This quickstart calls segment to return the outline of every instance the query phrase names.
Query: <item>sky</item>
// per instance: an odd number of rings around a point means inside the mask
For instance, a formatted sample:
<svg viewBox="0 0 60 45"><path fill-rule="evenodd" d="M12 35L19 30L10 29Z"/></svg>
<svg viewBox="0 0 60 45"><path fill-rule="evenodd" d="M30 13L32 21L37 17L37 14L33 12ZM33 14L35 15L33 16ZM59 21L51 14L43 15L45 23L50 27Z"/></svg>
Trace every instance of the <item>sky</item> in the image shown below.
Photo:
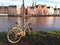
<svg viewBox="0 0 60 45"><path fill-rule="evenodd" d="M40 4L44 5L45 4L48 6L55 7L55 6L59 8L60 8L60 0L24 0L25 6L25 7L30 6L32 5L33 1L36 2L36 5ZM3 6L13 5L17 5L17 7L21 7L22 3L22 0L0 0L0 6L5 5Z"/></svg>

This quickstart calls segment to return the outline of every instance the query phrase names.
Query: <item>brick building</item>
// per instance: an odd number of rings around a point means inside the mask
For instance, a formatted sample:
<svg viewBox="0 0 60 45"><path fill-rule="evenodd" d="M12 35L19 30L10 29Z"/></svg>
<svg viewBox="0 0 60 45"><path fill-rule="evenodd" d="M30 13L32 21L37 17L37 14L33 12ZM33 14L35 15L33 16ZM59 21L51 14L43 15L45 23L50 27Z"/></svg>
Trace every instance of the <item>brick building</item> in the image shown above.
<svg viewBox="0 0 60 45"><path fill-rule="evenodd" d="M20 9L20 16L23 16L26 12L26 10L23 4Z"/></svg>
<svg viewBox="0 0 60 45"><path fill-rule="evenodd" d="M47 7L48 6L44 5L39 4L39 5L32 6L27 8L27 14L30 15L42 15L40 14L44 15L48 13Z"/></svg>
<svg viewBox="0 0 60 45"><path fill-rule="evenodd" d="M14 5L10 5L8 8L8 13L11 15L16 15L17 13L17 7Z"/></svg>
<svg viewBox="0 0 60 45"><path fill-rule="evenodd" d="M36 5L36 2L34 5L34 1L32 5L33 6L28 6L27 9L23 6L23 3L20 9L20 15L23 15L23 8L24 10L24 14L29 15L44 15L48 13L48 10L46 5L40 5L42 4Z"/></svg>
<svg viewBox="0 0 60 45"><path fill-rule="evenodd" d="M8 6L0 6L0 14L4 14L15 15L17 14L17 9L16 11L17 7L15 5L12 5Z"/></svg>
<svg viewBox="0 0 60 45"><path fill-rule="evenodd" d="M21 5L20 12L20 16L24 16L24 13L26 16L27 10L24 6L24 0L23 0L22 7Z"/></svg>
<svg viewBox="0 0 60 45"><path fill-rule="evenodd" d="M0 14L3 13L4 14L8 14L8 7L6 6L0 6Z"/></svg>

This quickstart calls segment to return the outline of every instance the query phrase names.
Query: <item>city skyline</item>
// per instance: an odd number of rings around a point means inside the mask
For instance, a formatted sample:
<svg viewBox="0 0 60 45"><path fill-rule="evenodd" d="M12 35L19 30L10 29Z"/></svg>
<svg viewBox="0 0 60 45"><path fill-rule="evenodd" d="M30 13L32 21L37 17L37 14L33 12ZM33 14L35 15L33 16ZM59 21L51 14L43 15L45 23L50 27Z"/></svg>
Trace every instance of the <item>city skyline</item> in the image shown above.
<svg viewBox="0 0 60 45"><path fill-rule="evenodd" d="M26 0L23 2L25 3L25 7L30 6L32 5L33 1L34 1L35 4L35 1L37 5L40 4L44 5L45 4L48 6L55 7L56 5L59 9L60 7L60 1L59 0ZM17 7L21 7L22 3L22 0L0 0L0 6L4 5L3 6L13 5L17 5Z"/></svg>

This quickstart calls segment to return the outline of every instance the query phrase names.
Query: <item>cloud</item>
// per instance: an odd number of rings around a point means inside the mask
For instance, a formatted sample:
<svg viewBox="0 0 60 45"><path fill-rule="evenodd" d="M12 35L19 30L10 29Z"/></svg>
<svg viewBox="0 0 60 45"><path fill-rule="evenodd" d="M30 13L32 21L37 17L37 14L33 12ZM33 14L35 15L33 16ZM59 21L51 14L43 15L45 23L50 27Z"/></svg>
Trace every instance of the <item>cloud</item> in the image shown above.
<svg viewBox="0 0 60 45"><path fill-rule="evenodd" d="M60 2L60 0L46 0L49 1L56 2Z"/></svg>
<svg viewBox="0 0 60 45"><path fill-rule="evenodd" d="M24 0L25 1L24 4L25 2L25 7L30 6L32 5L33 1L34 1L38 4L44 4L42 5L47 4L48 6L51 5L49 6L53 6L57 5L57 7L60 7L60 0ZM22 0L0 0L0 4L1 6L3 2L4 4L5 5L16 5L21 7L22 3Z"/></svg>
<svg viewBox="0 0 60 45"><path fill-rule="evenodd" d="M60 4L58 4L57 7L60 8Z"/></svg>
<svg viewBox="0 0 60 45"><path fill-rule="evenodd" d="M59 0L41 0L36 2L38 3L36 4L44 4L42 5L46 4L47 6L56 7L54 6L58 5L56 6L60 8L60 4Z"/></svg>
<svg viewBox="0 0 60 45"><path fill-rule="evenodd" d="M32 4L32 0L25 0L25 4L26 8L27 6L31 6Z"/></svg>

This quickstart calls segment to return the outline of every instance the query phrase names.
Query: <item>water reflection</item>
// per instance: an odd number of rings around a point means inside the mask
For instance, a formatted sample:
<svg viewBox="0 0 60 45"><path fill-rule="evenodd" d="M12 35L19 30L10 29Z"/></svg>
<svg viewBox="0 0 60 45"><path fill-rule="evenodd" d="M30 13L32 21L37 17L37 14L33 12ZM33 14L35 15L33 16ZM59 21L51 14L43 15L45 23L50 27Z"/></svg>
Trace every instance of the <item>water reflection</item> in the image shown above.
<svg viewBox="0 0 60 45"><path fill-rule="evenodd" d="M40 26L44 26L46 24L47 18L45 17L33 17L29 20L33 23L32 24Z"/></svg>
<svg viewBox="0 0 60 45"><path fill-rule="evenodd" d="M17 23L19 23L21 29L22 27L22 30L24 25L23 18L21 17L17 17L16 20Z"/></svg>
<svg viewBox="0 0 60 45"><path fill-rule="evenodd" d="M30 20L34 26L33 26L35 30L36 27L36 31L38 28L38 30L43 29L47 29L47 27L51 27L53 23L53 17L34 17L33 19L33 16Z"/></svg>
<svg viewBox="0 0 60 45"><path fill-rule="evenodd" d="M33 30L60 30L60 17L32 17L29 19L27 20L32 23L32 26ZM8 27L9 29L10 27L15 25L17 21L21 27L22 29L23 27L23 19L20 17L0 17L0 32L4 31L8 31Z"/></svg>
<svg viewBox="0 0 60 45"><path fill-rule="evenodd" d="M16 21L19 25L20 25L20 24L22 20L19 16Z"/></svg>
<svg viewBox="0 0 60 45"><path fill-rule="evenodd" d="M46 22L49 28L50 27L51 27L53 23L53 17L47 17L47 21Z"/></svg>

